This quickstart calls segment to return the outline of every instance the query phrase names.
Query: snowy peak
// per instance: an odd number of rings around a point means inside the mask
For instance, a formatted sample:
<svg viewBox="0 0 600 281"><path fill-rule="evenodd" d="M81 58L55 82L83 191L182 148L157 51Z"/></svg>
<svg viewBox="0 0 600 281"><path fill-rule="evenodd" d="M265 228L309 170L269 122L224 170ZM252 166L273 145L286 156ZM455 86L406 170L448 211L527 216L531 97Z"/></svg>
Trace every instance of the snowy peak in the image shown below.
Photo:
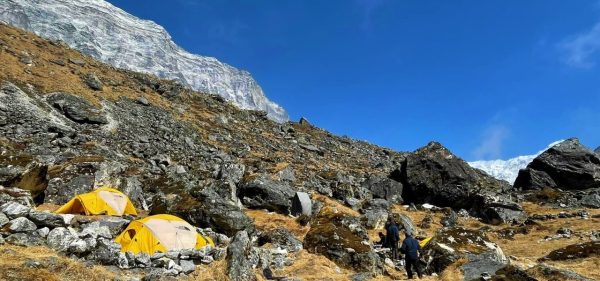
<svg viewBox="0 0 600 281"><path fill-rule="evenodd" d="M468 162L469 165L475 168L480 169L484 171L494 177L498 179L507 181L512 184L517 177L520 169L526 168L528 164L532 162L536 157L548 149L564 141L565 140L560 140L550 144L543 150L533 155L520 156L506 160L487 160Z"/></svg>
<svg viewBox="0 0 600 281"><path fill-rule="evenodd" d="M221 62L214 58L201 56L187 52L173 42L168 32L161 26L151 21L140 19L102 0L0 0L0 21L31 31L43 37L66 42L71 47L116 67L153 74L163 78L176 80L197 91L219 95L232 102L241 108L265 111L271 119L281 122L288 121L288 115L284 109L266 98L261 88L247 71L240 70Z"/></svg>

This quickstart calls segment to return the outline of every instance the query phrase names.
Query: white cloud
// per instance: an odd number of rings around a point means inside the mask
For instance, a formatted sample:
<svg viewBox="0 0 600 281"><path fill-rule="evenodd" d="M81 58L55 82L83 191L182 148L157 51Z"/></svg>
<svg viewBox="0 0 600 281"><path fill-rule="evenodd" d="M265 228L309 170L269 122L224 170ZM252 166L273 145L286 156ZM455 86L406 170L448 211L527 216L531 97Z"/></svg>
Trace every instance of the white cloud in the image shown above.
<svg viewBox="0 0 600 281"><path fill-rule="evenodd" d="M565 40L559 44L559 48L564 52L564 59L565 63L573 67L586 68L591 68L595 66L597 60L600 56L600 22L598 22L590 29L580 33Z"/></svg>
<svg viewBox="0 0 600 281"><path fill-rule="evenodd" d="M488 128L487 128L483 135L482 139L480 143L473 152L473 156L477 159L496 159L501 158L502 154L502 149L504 141L509 135L509 130L507 127L500 125L494 125Z"/></svg>

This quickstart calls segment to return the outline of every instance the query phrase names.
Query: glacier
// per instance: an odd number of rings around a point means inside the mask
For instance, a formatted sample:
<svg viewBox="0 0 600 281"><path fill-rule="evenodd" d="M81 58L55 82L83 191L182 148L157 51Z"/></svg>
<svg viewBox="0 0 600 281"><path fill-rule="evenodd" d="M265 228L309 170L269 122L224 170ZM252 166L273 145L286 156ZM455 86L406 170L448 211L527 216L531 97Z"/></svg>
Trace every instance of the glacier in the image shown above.
<svg viewBox="0 0 600 281"><path fill-rule="evenodd" d="M73 48L115 67L152 74L161 78L175 80L199 92L219 95L243 109L248 109L265 111L270 119L280 122L289 120L287 112L280 106L268 99L259 85L247 71L237 69L214 58L189 53L175 43L165 29L152 21L140 19L103 0L0 0L0 21L32 32L49 39L63 41Z"/></svg>
<svg viewBox="0 0 600 281"><path fill-rule="evenodd" d="M535 154L531 155L518 156L507 160L484 160L468 162L469 165L475 168L482 170L492 176L498 179L506 181L513 184L517 177L520 169L526 168L528 164L532 162L536 157L548 149L560 143L565 140L561 140L553 142L549 145L543 150L540 151Z"/></svg>

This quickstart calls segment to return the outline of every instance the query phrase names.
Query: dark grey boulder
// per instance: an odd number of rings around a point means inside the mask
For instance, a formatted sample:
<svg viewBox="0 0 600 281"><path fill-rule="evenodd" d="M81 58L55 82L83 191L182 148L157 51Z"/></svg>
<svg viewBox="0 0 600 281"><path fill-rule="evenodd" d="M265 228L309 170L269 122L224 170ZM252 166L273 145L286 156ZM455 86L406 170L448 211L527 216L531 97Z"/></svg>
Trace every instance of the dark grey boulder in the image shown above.
<svg viewBox="0 0 600 281"><path fill-rule="evenodd" d="M400 182L389 178L379 177L371 177L361 184L367 189L371 191L373 198L380 199L384 199L394 204L402 204L403 202L402 196L403 186Z"/></svg>
<svg viewBox="0 0 600 281"><path fill-rule="evenodd" d="M361 212L362 213L361 220L367 229L374 229L383 228L389 216L389 211L390 205L388 201L384 199L372 199L366 201L363 205Z"/></svg>
<svg viewBox="0 0 600 281"><path fill-rule="evenodd" d="M285 183L273 181L264 177L259 177L259 178L240 184L238 191L238 196L246 207L251 208L258 208L285 214L289 214L292 203L292 199L296 192Z"/></svg>
<svg viewBox="0 0 600 281"><path fill-rule="evenodd" d="M227 250L227 274L231 281L254 281L258 279L255 274L251 263L248 258L250 256L252 249L252 245L248 233L244 231L241 231L236 234Z"/></svg>
<svg viewBox="0 0 600 281"><path fill-rule="evenodd" d="M495 275L498 270L503 268L508 265L508 259L504 255L499 252L495 250L491 250L476 254L466 253L467 262L461 266L462 271L464 280L481 280L482 277L487 276L491 276Z"/></svg>
<svg viewBox="0 0 600 281"><path fill-rule="evenodd" d="M180 260L179 264L181 267L181 272L185 274L189 274L195 271L196 266L194 262L190 260Z"/></svg>
<svg viewBox="0 0 600 281"><path fill-rule="evenodd" d="M45 191L45 201L49 203L60 204L65 204L76 195L92 191L95 180L95 176L89 172L95 171L96 167L91 164L78 164L80 165L71 166L64 174L58 175L50 180L47 188Z"/></svg>
<svg viewBox="0 0 600 281"><path fill-rule="evenodd" d="M412 234L414 236L419 235L418 230L415 226L414 222L407 215L403 214L394 214L395 216L396 221L401 229Z"/></svg>
<svg viewBox="0 0 600 281"><path fill-rule="evenodd" d="M0 212L0 228L1 228L9 222L10 220L4 213Z"/></svg>
<svg viewBox="0 0 600 281"><path fill-rule="evenodd" d="M32 222L25 217L19 217L12 220L8 223L8 230L12 233L21 233L19 232L29 233L35 231L38 227Z"/></svg>
<svg viewBox="0 0 600 281"><path fill-rule="evenodd" d="M93 90L98 91L102 91L103 87L103 83L100 80L95 74L91 73L84 76L83 79L86 84L89 87Z"/></svg>
<svg viewBox="0 0 600 281"><path fill-rule="evenodd" d="M437 142L431 142L426 146L407 156L400 169L393 172L391 177L403 183L403 191L402 196L405 201L416 203L429 203L437 206L458 209L462 208L469 209L480 203L482 193L487 192L498 193L510 189L510 185L506 182L498 180L486 174L482 171L471 167L464 161L453 154L447 149Z"/></svg>
<svg viewBox="0 0 600 281"><path fill-rule="evenodd" d="M445 212L445 216L442 218L441 223L444 227L455 227L458 221L458 216L456 212L454 210L450 209L446 209Z"/></svg>
<svg viewBox="0 0 600 281"><path fill-rule="evenodd" d="M561 269L557 268L544 264L539 264L527 270L526 272L533 275L537 277L547 278L549 280L562 280L583 281L594 281L595 279L583 276L571 270L567 269Z"/></svg>
<svg viewBox="0 0 600 281"><path fill-rule="evenodd" d="M600 194L596 193L591 193L583 196L579 202L582 206L590 208L600 208Z"/></svg>
<svg viewBox="0 0 600 281"><path fill-rule="evenodd" d="M20 217L25 217L30 212L31 208L27 206L25 206L16 202L9 202L2 204L0 207L0 211L5 214L8 218L12 219Z"/></svg>
<svg viewBox="0 0 600 281"><path fill-rule="evenodd" d="M14 233L16 234L12 234L5 238L5 242L13 245L20 246L38 246L46 244L44 243L44 239L38 236L29 234L27 233Z"/></svg>
<svg viewBox="0 0 600 281"><path fill-rule="evenodd" d="M46 239L49 247L55 250L60 252L64 252L68 250L70 245L75 241L78 240L77 234L74 230L62 227L58 227L50 231Z"/></svg>
<svg viewBox="0 0 600 281"><path fill-rule="evenodd" d="M33 210L28 213L28 218L37 225L42 226L46 226L51 228L62 227L66 226L65 220L63 216L59 214L55 214L53 213Z"/></svg>
<svg viewBox="0 0 600 281"><path fill-rule="evenodd" d="M118 265L119 261L119 257L121 245L115 242L111 239L104 239L100 238L102 239L98 239L98 244L95 250L90 252L88 259L94 260L99 263L105 265Z"/></svg>
<svg viewBox="0 0 600 281"><path fill-rule="evenodd" d="M96 108L86 100L77 96L65 93L52 93L47 96L47 101L57 110L76 123L85 124L108 124L108 120L101 111Z"/></svg>
<svg viewBox="0 0 600 281"><path fill-rule="evenodd" d="M514 187L526 190L549 188L559 188L565 190L576 190L594 188L600 187L600 156L581 144L577 138L571 138L551 147L533 160L525 169L521 170L514 184Z"/></svg>

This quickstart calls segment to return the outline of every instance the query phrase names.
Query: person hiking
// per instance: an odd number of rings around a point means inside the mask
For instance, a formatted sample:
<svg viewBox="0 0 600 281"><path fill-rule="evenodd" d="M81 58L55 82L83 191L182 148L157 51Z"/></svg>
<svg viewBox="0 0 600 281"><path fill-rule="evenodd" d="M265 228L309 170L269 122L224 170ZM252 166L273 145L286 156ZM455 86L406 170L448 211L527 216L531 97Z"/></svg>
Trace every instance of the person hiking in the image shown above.
<svg viewBox="0 0 600 281"><path fill-rule="evenodd" d="M412 237L412 233L409 231L405 231L405 238L402 243L400 250L405 256L405 266L408 278L409 279L413 279L413 268L414 268L419 278L422 278L422 274L419 265L419 255L422 250L419 243L416 239Z"/></svg>
<svg viewBox="0 0 600 281"><path fill-rule="evenodd" d="M391 250L391 254L392 260L397 260L398 258L398 249L399 235L399 231L398 226L394 220L390 217L389 219L388 217L388 221L386 224L386 241Z"/></svg>

